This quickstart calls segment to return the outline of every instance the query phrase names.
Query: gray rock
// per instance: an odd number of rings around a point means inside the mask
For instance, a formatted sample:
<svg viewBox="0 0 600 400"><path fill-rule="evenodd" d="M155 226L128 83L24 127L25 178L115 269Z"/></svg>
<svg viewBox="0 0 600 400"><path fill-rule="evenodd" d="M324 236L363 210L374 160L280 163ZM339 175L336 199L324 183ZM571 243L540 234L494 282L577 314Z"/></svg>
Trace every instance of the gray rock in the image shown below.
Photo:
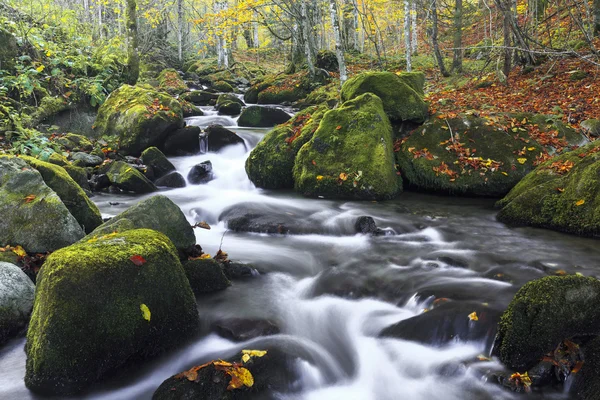
<svg viewBox="0 0 600 400"><path fill-rule="evenodd" d="M600 120L596 119L589 119L584 121L583 120L580 125L582 129L586 133L595 138L600 137Z"/></svg>
<svg viewBox="0 0 600 400"><path fill-rule="evenodd" d="M102 164L103 160L103 159L97 156L90 154L82 152L76 152L71 155L72 160L74 161L78 161L85 166L96 166Z"/></svg>
<svg viewBox="0 0 600 400"><path fill-rule="evenodd" d="M172 188L181 188L186 186L186 181L184 177L178 172L173 172L160 178L155 181L155 185L158 186Z"/></svg>
<svg viewBox="0 0 600 400"><path fill-rule="evenodd" d="M0 262L0 344L6 341L6 339L24 327L27 323L33 306L35 287L33 283L25 273L20 268L13 264L5 262Z"/></svg>

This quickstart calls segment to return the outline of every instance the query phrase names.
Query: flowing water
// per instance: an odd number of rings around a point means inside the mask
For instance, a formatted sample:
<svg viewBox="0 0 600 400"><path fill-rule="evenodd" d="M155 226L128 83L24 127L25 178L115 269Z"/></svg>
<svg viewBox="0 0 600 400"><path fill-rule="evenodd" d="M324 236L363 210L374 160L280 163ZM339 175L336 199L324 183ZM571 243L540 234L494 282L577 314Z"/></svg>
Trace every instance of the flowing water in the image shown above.
<svg viewBox="0 0 600 400"><path fill-rule="evenodd" d="M219 152L171 159L184 177L193 165L210 159L216 179L206 184L161 192L179 205L191 223L204 220L212 226L212 230L196 229L197 242L212 255L222 246L231 259L255 265L256 276L235 282L227 290L198 298L198 308L206 334L193 343L97 386L83 397L93 399L148 399L166 377L214 358L228 358L243 348L282 347L299 357L295 367L298 377L290 393L273 395L280 399L413 400L511 399L520 397L493 384L490 373L503 370L498 362L477 357L489 355L494 329L475 338L449 339L450 331L467 319L471 306L502 312L518 288L531 279L563 271L598 276L599 242L532 228L509 228L495 220L494 200L441 197L404 192L397 200L385 202L354 202L304 198L292 192L275 192L258 189L248 180L244 168L245 158L267 130L237 128L234 119L210 114L188 119L188 123L202 126L216 121L229 126L245 140L245 145L230 146ZM229 232L218 216L231 206L246 207L250 202L253 209L280 216L304 233L292 235ZM36 399L24 386L24 338L19 338L0 349L0 399ZM213 322L232 317L270 319L282 330L280 334L237 344L219 337L208 329ZM449 312L444 318L427 321L428 330L412 332L421 342L377 337L381 330L401 320L424 314L439 299L450 299L467 311ZM113 216L146 197L100 193L93 198L105 216ZM369 215L389 234L375 237L355 233L354 224L358 216ZM537 398L567 399L567 394L548 393L531 396ZM469 330L485 320L467 322Z"/></svg>

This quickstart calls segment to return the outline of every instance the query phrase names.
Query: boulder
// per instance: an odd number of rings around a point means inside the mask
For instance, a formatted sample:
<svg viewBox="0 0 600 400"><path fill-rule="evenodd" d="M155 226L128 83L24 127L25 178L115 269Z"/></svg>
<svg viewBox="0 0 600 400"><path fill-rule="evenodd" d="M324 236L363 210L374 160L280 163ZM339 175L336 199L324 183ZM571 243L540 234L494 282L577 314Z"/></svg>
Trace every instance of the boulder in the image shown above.
<svg viewBox="0 0 600 400"><path fill-rule="evenodd" d="M184 94L180 96L180 99L191 103L198 106L206 106L211 104L211 102L215 102L218 99L219 95L205 91L192 91Z"/></svg>
<svg viewBox="0 0 600 400"><path fill-rule="evenodd" d="M69 211L76 219L87 234L92 231L102 223L102 218L98 207L90 200L81 187L76 181L72 179L65 169L57 165L38 160L27 156L21 156L29 165L39 171L44 181L60 198Z"/></svg>
<svg viewBox="0 0 600 400"><path fill-rule="evenodd" d="M367 93L343 104L338 108L325 113L314 135L299 151L296 158L293 173L295 185L295 190L307 196L322 196L330 198L365 199L375 200L394 198L402 189L402 181L396 170L393 149L394 145L391 126L380 99L371 93Z"/></svg>
<svg viewBox="0 0 600 400"><path fill-rule="evenodd" d="M501 318L493 351L508 368L519 371L526 371L535 365L547 354L553 351L565 339L571 340L578 337L596 336L600 334L600 310L593 306L600 298L600 281L595 278L573 275L569 276L550 276L528 282L518 291Z"/></svg>
<svg viewBox="0 0 600 400"><path fill-rule="evenodd" d="M193 104L189 102L182 99L179 99L182 109L184 119L185 118L197 116L202 116L205 114L204 113L200 108Z"/></svg>
<svg viewBox="0 0 600 400"><path fill-rule="evenodd" d="M259 319L251 319L231 318L229 319L221 320L212 324L212 329L220 336L233 341L240 342L263 336L268 336L280 333L279 327L269 320Z"/></svg>
<svg viewBox="0 0 600 400"><path fill-rule="evenodd" d="M87 137L77 134L69 133L64 136L59 137L54 140L67 150L72 151L88 151L88 152L93 150L93 145Z"/></svg>
<svg viewBox="0 0 600 400"><path fill-rule="evenodd" d="M167 236L178 250L185 252L192 248L196 242L195 235L191 226L183 213L178 206L165 196L161 195L155 195L140 202L114 217L103 224L86 237L87 240L109 234L115 231L121 232L133 229L152 229L162 233Z"/></svg>
<svg viewBox="0 0 600 400"><path fill-rule="evenodd" d="M0 262L0 346L11 336L17 333L25 327L29 320L29 316L33 306L35 287L30 278L16 265L6 262Z"/></svg>
<svg viewBox="0 0 600 400"><path fill-rule="evenodd" d="M243 98L246 103L257 104L258 102L258 94L269 87L274 83L270 80L265 80L260 82L253 84L244 94Z"/></svg>
<svg viewBox="0 0 600 400"><path fill-rule="evenodd" d="M23 160L13 157L0 157L0 216L0 246L11 245L22 245L28 252L37 253L50 252L69 245L84 237L84 232L76 219L69 211L56 193L46 185L40 173L31 167Z"/></svg>
<svg viewBox="0 0 600 400"><path fill-rule="evenodd" d="M211 124L204 130L208 137L208 152L216 152L227 146L231 145L240 144L244 144L244 140L235 133L225 128L221 125L215 124Z"/></svg>
<svg viewBox="0 0 600 400"><path fill-rule="evenodd" d="M396 153L398 164L403 176L410 185L419 190L456 195L497 197L505 195L528 173L534 169L540 158L557 151L567 149L572 145L580 145L584 137L571 129L546 123L545 118L531 114L503 114L488 116L481 118L466 114L453 117L438 116L433 118L412 132Z"/></svg>
<svg viewBox="0 0 600 400"><path fill-rule="evenodd" d="M171 156L181 156L198 154L200 150L199 141L199 136L201 132L200 128L196 126L189 126L178 130L168 137L164 144L165 145L161 148L166 155Z"/></svg>
<svg viewBox="0 0 600 400"><path fill-rule="evenodd" d="M64 167L71 164L70 163L66 157L60 154L55 152L50 155L47 161L50 163Z"/></svg>
<svg viewBox="0 0 600 400"><path fill-rule="evenodd" d="M347 80L342 87L341 96L341 101L347 101L355 98L365 93L373 93L382 99L384 109L390 120L398 122L405 121L411 121L419 123L424 121L428 114L428 107L423 98L423 89L413 85L418 81L413 75L408 79L403 79L396 74L389 72L366 72L353 77Z"/></svg>
<svg viewBox="0 0 600 400"><path fill-rule="evenodd" d="M3 28L0 28L0 65L2 69L6 70L10 69L14 67L14 63L19 53L19 49L16 38L14 35Z"/></svg>
<svg viewBox="0 0 600 400"><path fill-rule="evenodd" d="M580 123L580 125L583 131L593 138L597 138L600 137L600 120L596 119L588 119L584 121Z"/></svg>
<svg viewBox="0 0 600 400"><path fill-rule="evenodd" d="M189 172L187 179L189 183L194 184L202 184L206 183L210 181L214 178L212 172L212 163L209 161L205 161L200 163L193 166Z"/></svg>
<svg viewBox="0 0 600 400"><path fill-rule="evenodd" d="M216 104L217 107L221 105L222 104L232 102L237 103L241 106L246 106L246 105L240 98L233 94L229 93L225 93L220 95L219 95L217 99Z"/></svg>
<svg viewBox="0 0 600 400"><path fill-rule="evenodd" d="M227 288L231 284L225 275L222 267L218 262L211 258L206 258L204 259L191 259L183 262L182 264L186 275L192 289L195 294L200 294L223 290Z"/></svg>
<svg viewBox="0 0 600 400"><path fill-rule="evenodd" d="M289 121L275 128L267 133L252 151L246 161L245 166L248 177L256 186L268 189L278 189L293 188L294 184L292 172L296 156L301 147L311 139L327 109L326 107L310 107L297 114Z"/></svg>
<svg viewBox="0 0 600 400"><path fill-rule="evenodd" d="M368 234L374 236L378 236L385 235L385 231L377 227L377 226L373 218L369 216L362 216L358 217L355 223L355 229L357 233Z"/></svg>
<svg viewBox="0 0 600 400"><path fill-rule="evenodd" d="M240 114L242 109L242 107L239 103L235 102L224 102L217 106L219 116L220 115L224 115L235 116Z"/></svg>
<svg viewBox="0 0 600 400"><path fill-rule="evenodd" d="M120 141L119 151L127 155L138 155L145 149L151 146L160 146L169 134L184 125L182 110L178 101L165 93L136 86L124 85L112 92L108 98L99 109L94 128L98 135L116 135Z"/></svg>
<svg viewBox="0 0 600 400"><path fill-rule="evenodd" d="M99 165L103 163L104 159L98 156L82 152L76 152L71 155L71 159L82 167L93 167Z"/></svg>
<svg viewBox="0 0 600 400"><path fill-rule="evenodd" d="M168 93L173 95L180 94L189 90L187 86L179 74L175 69L170 68L162 70L158 77L158 80L160 88L167 91Z"/></svg>
<svg viewBox="0 0 600 400"><path fill-rule="evenodd" d="M230 93L234 91L234 88L228 83L222 80L219 80L212 83L212 88L217 91L219 92Z"/></svg>
<svg viewBox="0 0 600 400"><path fill-rule="evenodd" d="M125 162L119 161L113 161L110 166L106 174L109 179L111 184L122 190L135 193L149 193L156 190L156 186L140 172Z"/></svg>
<svg viewBox="0 0 600 400"><path fill-rule="evenodd" d="M186 187L186 181L184 177L178 172L172 172L158 179L154 182L156 186L160 187L177 188L181 188Z"/></svg>
<svg viewBox="0 0 600 400"><path fill-rule="evenodd" d="M147 167L151 167L153 170L155 179L163 176L171 172L176 170L176 168L158 148L154 147L149 147L141 153L140 159Z"/></svg>
<svg viewBox="0 0 600 400"><path fill-rule="evenodd" d="M501 208L497 216L497 220L513 225L526 225L552 229L565 232L594 237L600 236L600 141L596 141L587 145L549 160L541 164L532 172L526 176L501 200L496 205Z"/></svg>
<svg viewBox="0 0 600 400"><path fill-rule="evenodd" d="M330 72L338 72L339 66L336 54L332 51L328 50L322 50L317 53L315 66Z"/></svg>
<svg viewBox="0 0 600 400"><path fill-rule="evenodd" d="M85 191L91 191L91 188L89 184L87 171L84 168L71 165L66 165L62 167L76 183Z"/></svg>
<svg viewBox="0 0 600 400"><path fill-rule="evenodd" d="M61 395L76 393L134 359L146 358L193 338L200 325L194 297L174 248L169 239L161 233L146 228L104 235L81 242L55 252L48 257L38 276L34 307L27 336L26 350L27 356L25 383L32 391L48 394Z"/></svg>
<svg viewBox="0 0 600 400"><path fill-rule="evenodd" d="M250 106L243 110L238 120L238 125L246 127L271 127L288 121L292 117L280 108L272 107Z"/></svg>

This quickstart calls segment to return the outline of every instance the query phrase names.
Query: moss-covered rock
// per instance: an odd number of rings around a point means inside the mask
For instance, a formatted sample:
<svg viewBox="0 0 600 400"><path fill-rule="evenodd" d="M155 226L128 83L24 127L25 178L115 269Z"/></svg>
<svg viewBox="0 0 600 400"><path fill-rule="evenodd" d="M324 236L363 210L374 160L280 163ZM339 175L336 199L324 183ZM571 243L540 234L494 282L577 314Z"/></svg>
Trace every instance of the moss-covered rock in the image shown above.
<svg viewBox="0 0 600 400"><path fill-rule="evenodd" d="M580 123L580 125L583 131L589 135L594 138L596 138L600 137L600 120L598 119L588 119L584 121Z"/></svg>
<svg viewBox="0 0 600 400"><path fill-rule="evenodd" d="M268 189L274 189L293 188L294 184L292 172L296 156L301 147L311 139L327 109L326 107L309 107L296 115L289 121L269 131L252 151L246 161L245 167L249 178L256 186Z"/></svg>
<svg viewBox="0 0 600 400"><path fill-rule="evenodd" d="M121 161L113 161L111 164L106 174L110 180L111 184L125 191L136 193L148 193L157 190L153 183L149 180L140 172L126 163Z"/></svg>
<svg viewBox="0 0 600 400"><path fill-rule="evenodd" d="M402 190L402 181L395 168L392 130L389 120L384 111L381 99L369 92L352 100L346 102L336 109L328 111L323 117L313 136L299 151L296 157L293 173L296 191L308 196L322 196L332 198L367 199L391 199Z"/></svg>
<svg viewBox="0 0 600 400"><path fill-rule="evenodd" d="M403 78L391 72L366 72L348 79L344 84L341 91L341 98L343 102L354 98L364 93L373 93L380 97L383 103L384 109L391 121L411 121L419 123L426 119L428 112L428 107L422 97L423 87L416 91L418 80L416 74Z"/></svg>
<svg viewBox="0 0 600 400"><path fill-rule="evenodd" d="M292 117L280 108L272 107L250 106L243 110L238 120L238 125L245 127L271 127L288 121Z"/></svg>
<svg viewBox="0 0 600 400"><path fill-rule="evenodd" d="M339 66L336 54L332 51L328 50L322 50L317 53L316 60L316 64L315 62L316 67L321 68L327 71L334 72L338 72Z"/></svg>
<svg viewBox="0 0 600 400"><path fill-rule="evenodd" d="M96 205L91 201L80 186L71 177L64 168L57 165L42 161L26 156L21 156L28 164L40 172L44 181L60 198L71 214L75 217L86 233L92 232L97 227L102 224L102 220L100 212Z"/></svg>
<svg viewBox="0 0 600 400"><path fill-rule="evenodd" d="M73 151L86 151L88 152L93 150L93 145L89 139L85 136L71 133L69 133L64 136L58 137L55 141L68 150Z"/></svg>
<svg viewBox="0 0 600 400"><path fill-rule="evenodd" d="M0 160L0 216L0 246L11 245L21 245L28 251L34 253L43 253L56 250L69 245L84 237L84 232L78 222L63 203L58 195L45 184L41 174L36 170L32 168L23 160L14 157L2 156Z"/></svg>
<svg viewBox="0 0 600 400"><path fill-rule="evenodd" d="M600 299L600 281L595 278L573 275L571 276L550 276L529 282L519 290L502 316L499 325L494 351L509 368L519 371L525 371L541 360L547 353L551 352L565 339L571 339L575 337L595 336L600 334L600 310L594 306Z"/></svg>
<svg viewBox="0 0 600 400"><path fill-rule="evenodd" d="M183 115L179 102L165 93L151 90L137 86L123 85L112 93L99 109L94 128L99 135L114 135L118 137L120 142L120 151L126 154L138 156L147 147L161 145L169 133L183 126Z"/></svg>
<svg viewBox="0 0 600 400"><path fill-rule="evenodd" d="M220 81L216 81L212 84L212 88L217 91L220 92L226 93L230 93L234 91L234 88L228 83L222 80L218 80Z"/></svg>
<svg viewBox="0 0 600 400"><path fill-rule="evenodd" d="M25 327L28 321L33 305L35 286L29 277L17 266L11 263L5 262L0 262L0 346L12 335L17 333Z"/></svg>
<svg viewBox="0 0 600 400"><path fill-rule="evenodd" d="M45 120L50 117L57 115L62 112L68 110L70 106L68 102L62 97L58 97L46 96L41 99L40 104L36 107L34 112L31 116L31 120L30 125L34 126Z"/></svg>
<svg viewBox="0 0 600 400"><path fill-rule="evenodd" d="M226 277L222 267L218 262L211 258L205 259L197 259L184 261L182 264L186 275L192 289L195 294L199 294L212 292L226 289L230 285L230 281Z"/></svg>
<svg viewBox="0 0 600 400"><path fill-rule="evenodd" d="M273 81L269 79L265 79L252 85L244 94L244 101L247 103L254 104L258 103L258 96L260 92L266 89L273 84Z"/></svg>
<svg viewBox="0 0 600 400"><path fill-rule="evenodd" d="M397 75L403 82L409 86L416 92L420 95L424 97L425 73L418 71L414 72L404 72Z"/></svg>
<svg viewBox="0 0 600 400"><path fill-rule="evenodd" d="M244 140L234 132L229 130L225 128L221 125L215 124L211 124L205 129L205 133L208 139L208 152L218 152L223 148L227 146L239 144L244 144Z"/></svg>
<svg viewBox="0 0 600 400"><path fill-rule="evenodd" d="M170 68L162 70L158 77L159 86L166 91L171 94L180 94L189 90L189 89L179 74L175 69Z"/></svg>
<svg viewBox="0 0 600 400"><path fill-rule="evenodd" d="M203 116L204 112L199 108L190 102L187 101L180 98L179 101L181 105L183 114L183 117L186 118L196 116Z"/></svg>
<svg viewBox="0 0 600 400"><path fill-rule="evenodd" d="M452 118L441 116L434 117L417 129L406 139L397 153L398 164L404 177L411 186L419 190L458 195L496 197L505 195L528 173L533 170L540 157L557 150L556 146L561 149L568 149L570 145L579 145L582 138L571 129L564 129L564 133L558 133L556 125L537 124L539 117L531 114L517 114L513 115L498 115L481 118L468 115L463 115Z"/></svg>
<svg viewBox="0 0 600 400"><path fill-rule="evenodd" d="M159 149L155 147L149 147L142 153L140 158L145 165L152 168L155 178L159 178L173 171L175 171L175 167Z"/></svg>
<svg viewBox="0 0 600 400"><path fill-rule="evenodd" d="M549 160L539 166L532 172L526 176L512 189L508 195L497 203L501 209L497 217L500 221L514 225L527 225L553 229L565 232L596 237L600 236L600 142L596 141L587 145Z"/></svg>
<svg viewBox="0 0 600 400"><path fill-rule="evenodd" d="M219 116L220 115L226 115L235 116L240 114L242 109L242 107L239 103L230 101L221 104L217 106Z"/></svg>
<svg viewBox="0 0 600 400"><path fill-rule="evenodd" d="M76 152L71 154L71 158L74 164L79 166L86 167L94 167L99 165L103 163L105 157L83 152Z"/></svg>
<svg viewBox="0 0 600 400"><path fill-rule="evenodd" d="M0 64L1 68L6 70L10 69L14 67L14 63L19 52L16 37L6 30L0 26Z"/></svg>
<svg viewBox="0 0 600 400"><path fill-rule="evenodd" d="M223 93L225 94L220 94L217 99L216 104L217 107L222 104L230 102L234 102L240 104L240 106L245 106L246 104L239 98L235 95L230 93Z"/></svg>
<svg viewBox="0 0 600 400"><path fill-rule="evenodd" d="M89 184L87 171L83 168L72 165L65 165L63 168L69 175L82 189L86 190L91 191L90 185Z"/></svg>
<svg viewBox="0 0 600 400"><path fill-rule="evenodd" d="M200 90L186 93L180 96L180 99L187 101L195 105L202 106L206 106L211 104L211 102L216 102L219 96L218 94L208 92Z"/></svg>
<svg viewBox="0 0 600 400"><path fill-rule="evenodd" d="M33 391L59 395L77 392L134 359L145 358L177 345L193 336L198 328L199 320L194 297L174 247L165 235L147 228L111 234L81 242L55 252L47 259L38 276L34 308L27 336L26 350L27 356L25 383Z"/></svg>
<svg viewBox="0 0 600 400"><path fill-rule="evenodd" d="M300 108L307 107L313 105L319 105L324 104L328 106L326 107L332 108L339 102L340 98L340 91L339 82L332 82L332 83L319 87L313 91L308 94L305 99L299 101L297 104Z"/></svg>
<svg viewBox="0 0 600 400"><path fill-rule="evenodd" d="M117 231L122 232L133 229L152 229L162 233L167 236L179 251L184 252L195 246L196 240L195 235L191 226L183 213L175 203L165 196L161 195L156 195L138 203L112 218L100 226L85 238L84 241L95 237L99 237Z"/></svg>
<svg viewBox="0 0 600 400"><path fill-rule="evenodd" d="M55 152L50 155L48 159L48 162L59 166L64 167L70 164L66 157L61 154Z"/></svg>

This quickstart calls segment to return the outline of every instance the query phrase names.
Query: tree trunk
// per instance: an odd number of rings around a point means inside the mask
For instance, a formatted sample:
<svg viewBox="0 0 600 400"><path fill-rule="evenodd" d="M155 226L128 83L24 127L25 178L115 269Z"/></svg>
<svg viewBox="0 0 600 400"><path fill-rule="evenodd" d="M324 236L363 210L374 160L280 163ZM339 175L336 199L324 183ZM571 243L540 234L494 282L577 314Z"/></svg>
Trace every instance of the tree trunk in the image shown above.
<svg viewBox="0 0 600 400"><path fill-rule="evenodd" d="M252 36L252 33L249 28L248 30L247 28L243 30L243 36L246 43L247 48L249 49L254 47Z"/></svg>
<svg viewBox="0 0 600 400"><path fill-rule="evenodd" d="M511 58L512 50L510 49L511 45L511 39L510 16L510 9L508 9L503 11L503 29L504 51L504 56L503 71L505 79L507 79L510 73L512 66L512 56Z"/></svg>
<svg viewBox="0 0 600 400"><path fill-rule="evenodd" d="M404 0L404 32L405 44L406 66L406 70L410 73L412 70L411 55L412 53L410 31L410 7L409 0Z"/></svg>
<svg viewBox="0 0 600 400"><path fill-rule="evenodd" d="M455 0L454 30L454 41L453 39L454 51L453 63L452 67L453 71L458 72L458 73L462 72L462 64L463 60L462 53L462 42L463 8L463 4L462 0Z"/></svg>
<svg viewBox="0 0 600 400"><path fill-rule="evenodd" d="M331 17L334 33L336 54L339 66L340 80L342 86L347 79L347 75L345 62L344 51L341 36L340 28L337 5L336 0L330 0L330 9Z"/></svg>
<svg viewBox="0 0 600 400"><path fill-rule="evenodd" d="M132 85L136 85L139 75L139 62L138 45L137 22L136 10L137 6L136 0L127 0L126 18L127 34L127 40L128 56L127 65L128 73L126 79L128 84Z"/></svg>
<svg viewBox="0 0 600 400"><path fill-rule="evenodd" d="M438 37L438 21L437 4L437 0L432 0L431 6L432 28L432 32L431 37L434 50L434 55L441 73L445 77L451 76L450 75L447 70L446 70L441 52L439 48Z"/></svg>
<svg viewBox="0 0 600 400"><path fill-rule="evenodd" d="M255 10L254 10L254 21L252 25L253 29L253 47L258 49L260 47L259 38L258 14Z"/></svg>
<svg viewBox="0 0 600 400"><path fill-rule="evenodd" d="M178 47L178 60L181 65L183 64L183 27L184 23L183 6L183 0L177 0L177 5L178 27L177 35Z"/></svg>
<svg viewBox="0 0 600 400"><path fill-rule="evenodd" d="M594 35L600 37L600 0L594 0L593 5L594 25Z"/></svg>
<svg viewBox="0 0 600 400"><path fill-rule="evenodd" d="M316 72L313 60L313 56L310 42L310 33L311 29L309 26L307 4L307 0L302 0L301 8L302 20L302 31L304 39L305 50L305 54L308 66L309 72L311 77L315 76Z"/></svg>
<svg viewBox="0 0 600 400"><path fill-rule="evenodd" d="M411 37L411 41L412 55L416 55L418 51L418 49L417 16L416 0L413 0L412 4L411 17L412 24Z"/></svg>

